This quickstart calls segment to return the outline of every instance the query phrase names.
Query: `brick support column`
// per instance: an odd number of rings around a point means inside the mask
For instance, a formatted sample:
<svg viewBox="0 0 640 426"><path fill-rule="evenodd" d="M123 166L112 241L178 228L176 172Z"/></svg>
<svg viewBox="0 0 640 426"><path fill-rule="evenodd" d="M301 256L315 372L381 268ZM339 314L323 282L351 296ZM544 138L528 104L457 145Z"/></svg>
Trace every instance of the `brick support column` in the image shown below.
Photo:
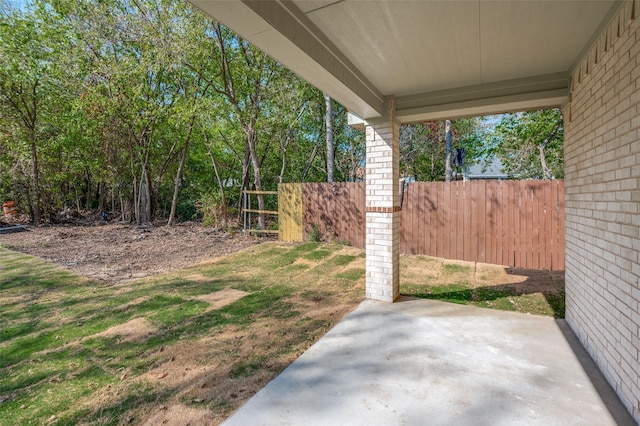
<svg viewBox="0 0 640 426"><path fill-rule="evenodd" d="M389 117L366 124L366 298L392 302L399 296L399 251L400 211L399 180L399 124L395 121L394 102L388 101Z"/></svg>

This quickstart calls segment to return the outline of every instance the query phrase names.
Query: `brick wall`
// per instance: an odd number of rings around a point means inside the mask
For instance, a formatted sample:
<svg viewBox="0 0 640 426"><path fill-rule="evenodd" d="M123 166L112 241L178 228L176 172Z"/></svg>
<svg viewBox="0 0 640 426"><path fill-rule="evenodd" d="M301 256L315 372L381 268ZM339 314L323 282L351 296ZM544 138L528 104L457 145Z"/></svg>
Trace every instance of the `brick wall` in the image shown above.
<svg viewBox="0 0 640 426"><path fill-rule="evenodd" d="M400 214L398 181L399 177L399 126L392 115L387 122L366 125L366 187L365 191L366 229L365 243L366 249L366 298L392 302L399 296L399 236Z"/></svg>
<svg viewBox="0 0 640 426"><path fill-rule="evenodd" d="M566 270L567 320L636 420L640 423L640 258L640 44L640 0L631 0L626 2L595 42L574 72L571 79L571 103L565 107Z"/></svg>

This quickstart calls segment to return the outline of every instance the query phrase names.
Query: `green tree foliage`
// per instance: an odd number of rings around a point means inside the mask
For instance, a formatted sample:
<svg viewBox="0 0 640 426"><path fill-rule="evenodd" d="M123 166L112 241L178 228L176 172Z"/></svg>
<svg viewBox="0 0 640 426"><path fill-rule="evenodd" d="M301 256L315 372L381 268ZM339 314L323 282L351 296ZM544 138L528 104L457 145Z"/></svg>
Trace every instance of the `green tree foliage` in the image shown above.
<svg viewBox="0 0 640 426"><path fill-rule="evenodd" d="M37 5L25 11L13 8L6 4L0 4L0 132L2 143L0 154L0 165L4 175L0 178L1 190L27 207L35 223L39 223L43 209L46 218L52 212L47 208L59 199L59 190L70 177L77 177L77 171L70 160L79 154L69 147L68 135L77 131L77 115L73 108L74 84L78 76L76 67L68 67L63 54L69 47L69 28L63 24L54 26L57 16L42 5ZM77 134L78 139L82 140L82 134Z"/></svg>
<svg viewBox="0 0 640 426"><path fill-rule="evenodd" d="M430 121L421 123L402 126L400 130L400 175L413 177L417 181L437 181L445 179L446 164L445 121ZM479 156L482 149L482 130L480 118L465 118L452 121L453 149L464 148L466 161L472 161Z"/></svg>
<svg viewBox="0 0 640 426"><path fill-rule="evenodd" d="M0 31L0 199L14 199L38 222L41 209L47 220L55 220L56 213L66 208L108 210L126 220L142 223L161 217L194 217L199 200L218 199L225 206L238 206L242 189L275 189L278 182L326 180L323 94L219 24L180 0L35 0L17 7L2 3ZM364 160L364 136L347 126L345 109L334 102L335 180L353 179Z"/></svg>
<svg viewBox="0 0 640 426"><path fill-rule="evenodd" d="M489 158L497 157L502 161L503 169L509 176L519 179L562 179L564 175L563 134L563 118L560 109L553 109L503 115L488 139L484 154Z"/></svg>

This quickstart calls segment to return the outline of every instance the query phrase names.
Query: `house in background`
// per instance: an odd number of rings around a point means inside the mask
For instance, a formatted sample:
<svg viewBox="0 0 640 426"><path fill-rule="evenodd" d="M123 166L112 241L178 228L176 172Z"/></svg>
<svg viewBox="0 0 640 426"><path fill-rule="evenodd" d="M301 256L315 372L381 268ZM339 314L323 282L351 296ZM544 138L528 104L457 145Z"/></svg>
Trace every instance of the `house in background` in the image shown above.
<svg viewBox="0 0 640 426"><path fill-rule="evenodd" d="M465 180L493 179L496 180L504 180L509 178L507 174L502 171L503 166L499 158L496 157L491 163L487 165L479 164L474 164L470 166L464 171Z"/></svg>
<svg viewBox="0 0 640 426"><path fill-rule="evenodd" d="M393 302L399 295L399 235L400 215L399 168L399 124L554 107L561 107L565 118L566 298L566 320L636 420L640 422L640 21L640 0L464 1L236 0L188 0L348 108L365 125L367 146L366 185L366 297Z"/></svg>

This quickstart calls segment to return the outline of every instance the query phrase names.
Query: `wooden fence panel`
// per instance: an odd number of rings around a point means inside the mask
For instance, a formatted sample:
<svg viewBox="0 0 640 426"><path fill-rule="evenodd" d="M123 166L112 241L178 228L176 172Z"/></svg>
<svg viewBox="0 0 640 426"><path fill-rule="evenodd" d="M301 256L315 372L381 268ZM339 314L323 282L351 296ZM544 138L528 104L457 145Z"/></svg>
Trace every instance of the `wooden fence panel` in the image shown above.
<svg viewBox="0 0 640 426"><path fill-rule="evenodd" d="M476 184L478 201L478 208L476 218L477 223L478 221L478 242L477 240L478 252L477 261L487 263L487 254L486 250L487 230L486 218L487 210L486 196L487 190L486 181L480 181Z"/></svg>
<svg viewBox="0 0 640 426"><path fill-rule="evenodd" d="M410 241L409 234L408 230L411 230L413 225L412 224L413 217L412 216L412 211L413 203L411 202L411 198L408 193L408 188L405 188L405 190L402 201L402 205L400 227L400 251L404 253L411 254L415 254L413 251L413 247L410 246Z"/></svg>
<svg viewBox="0 0 640 426"><path fill-rule="evenodd" d="M320 237L325 240L330 240L346 242L356 247L365 248L365 183L302 183L302 195L304 240L308 240L315 226Z"/></svg>
<svg viewBox="0 0 640 426"><path fill-rule="evenodd" d="M278 218L280 226L279 231L279 236L281 241L302 241L303 237L303 225L302 192L302 185L297 183L278 184Z"/></svg>
<svg viewBox="0 0 640 426"><path fill-rule="evenodd" d="M439 205L440 215L443 224L442 228L438 228L436 231L437 238L444 242L443 252L442 257L447 258L455 258L451 251L452 246L451 241L452 228L451 225L451 192L448 184L446 189L443 185L441 189L442 200Z"/></svg>
<svg viewBox="0 0 640 426"><path fill-rule="evenodd" d="M333 195L335 198L336 202L333 208L335 213L339 218L335 225L335 231L337 235L345 235L347 240L349 239L351 229L350 218L350 208L349 203L350 199L347 187L345 183L341 183L334 186L335 190Z"/></svg>
<svg viewBox="0 0 640 426"><path fill-rule="evenodd" d="M540 264L540 240L539 242L540 234L540 202L541 200L540 195L540 187L539 182L533 182L531 186L532 203L533 211L531 224L532 230L532 237L530 249L532 254L532 261L531 268L538 269Z"/></svg>
<svg viewBox="0 0 640 426"><path fill-rule="evenodd" d="M464 182L454 182L455 188L451 193L452 197L452 205L456 212L451 212L451 216L455 218L454 222L453 232L455 235L455 258L463 260L464 258L464 245L465 241L464 228L464 197L463 190Z"/></svg>
<svg viewBox="0 0 640 426"><path fill-rule="evenodd" d="M531 239L530 229L527 218L531 218L532 213L530 193L527 191L526 182L521 182L521 189L522 211L525 214L521 216L520 226L522 235L522 248L521 264L515 266L525 267L526 268L530 261L529 258L530 243Z"/></svg>
<svg viewBox="0 0 640 426"><path fill-rule="evenodd" d="M464 237L464 261L473 261L471 254L471 247L473 243L472 238L472 221L471 223L472 218L471 214L472 210L471 203L471 186L466 183L468 182L463 182L462 189L463 187L463 219L464 227L463 231Z"/></svg>
<svg viewBox="0 0 640 426"><path fill-rule="evenodd" d="M479 239L479 217L478 213L479 205L479 191L470 190L470 196L469 194L470 202L469 212L470 216L470 233L469 235L470 239L469 243L470 251L470 260L477 260L479 257L478 245ZM476 188L480 190L480 187ZM481 201L484 203L484 200Z"/></svg>
<svg viewBox="0 0 640 426"><path fill-rule="evenodd" d="M431 250L432 238L431 233L435 231L431 226L431 216L429 213L429 206L435 194L428 191L433 188L418 187L411 185L407 185L407 189L411 194L411 201L414 206L412 213L412 221L413 229L409 231L408 239L416 238L416 243L412 244L414 250L413 254L419 254Z"/></svg>
<svg viewBox="0 0 640 426"><path fill-rule="evenodd" d="M486 197L486 217L485 221L486 231L486 239L485 243L486 259L486 263L496 263L495 256L495 182L493 181L487 182Z"/></svg>
<svg viewBox="0 0 640 426"><path fill-rule="evenodd" d="M449 214L448 207L448 200L445 200L446 192L445 194L444 186L442 182L435 183L436 189L436 195L432 201L432 202L437 203L434 207L437 227L432 230L431 234L437 242L437 257L442 257L444 258L448 256L449 238L443 238L442 236L446 234L447 230L447 215ZM415 185L420 186L417 182Z"/></svg>
<svg viewBox="0 0 640 426"><path fill-rule="evenodd" d="M426 255L453 259L500 264L524 268L564 270L564 181L549 181L507 181L427 182L409 183L405 189L400 217L400 248L402 253ZM315 224L323 238L347 242L356 247L365 248L365 183L302 184L302 227L307 239Z"/></svg>
<svg viewBox="0 0 640 426"><path fill-rule="evenodd" d="M313 225L318 221L315 216L318 212L314 201L317 194L313 185L311 184L302 184L303 192L303 228L304 240L307 240L309 234L311 233Z"/></svg>
<svg viewBox="0 0 640 426"><path fill-rule="evenodd" d="M555 227L557 223L557 239L556 262L553 266L557 266L556 270L564 270L565 266L564 247L565 249L565 219L564 221L565 213L564 196L565 190L564 181L557 181L556 196L555 200L556 206L557 221L551 227Z"/></svg>
<svg viewBox="0 0 640 426"><path fill-rule="evenodd" d="M524 229L524 256L522 265L515 265L526 268L529 267L532 261L531 249L532 243L532 229L529 220L525 220L521 223ZM524 210L525 214L524 218L531 218L533 214L532 199L532 194L529 186L527 182L523 182L523 191L525 206Z"/></svg>
<svg viewBox="0 0 640 426"><path fill-rule="evenodd" d="M513 241L513 232L511 226L512 218L512 209L507 207L513 204L513 190L512 186L508 185L502 188L503 205L502 220L502 245L501 249L502 257L502 264L508 264L511 262Z"/></svg>
<svg viewBox="0 0 640 426"><path fill-rule="evenodd" d="M544 239L541 244L544 248L543 252L541 251L543 258L542 262L546 265L552 265L552 259L551 255L553 251L552 247L551 234L551 207L552 203L551 196L551 185L545 185L543 189L544 193L544 222L543 229L550 231L544 233Z"/></svg>
<svg viewBox="0 0 640 426"><path fill-rule="evenodd" d="M349 203L348 207L349 213L349 234L348 241L356 247L365 248L365 224L364 209L365 201L364 184L359 185L355 185L345 186L349 195Z"/></svg>
<svg viewBox="0 0 640 426"><path fill-rule="evenodd" d="M511 261L508 265L515 265L515 263L518 258L519 245L521 238L519 227L519 222L520 212L519 208L520 202L519 186L511 185L511 197L510 204L512 207L509 214L509 224L512 230L512 244L510 250L510 254L509 258Z"/></svg>

